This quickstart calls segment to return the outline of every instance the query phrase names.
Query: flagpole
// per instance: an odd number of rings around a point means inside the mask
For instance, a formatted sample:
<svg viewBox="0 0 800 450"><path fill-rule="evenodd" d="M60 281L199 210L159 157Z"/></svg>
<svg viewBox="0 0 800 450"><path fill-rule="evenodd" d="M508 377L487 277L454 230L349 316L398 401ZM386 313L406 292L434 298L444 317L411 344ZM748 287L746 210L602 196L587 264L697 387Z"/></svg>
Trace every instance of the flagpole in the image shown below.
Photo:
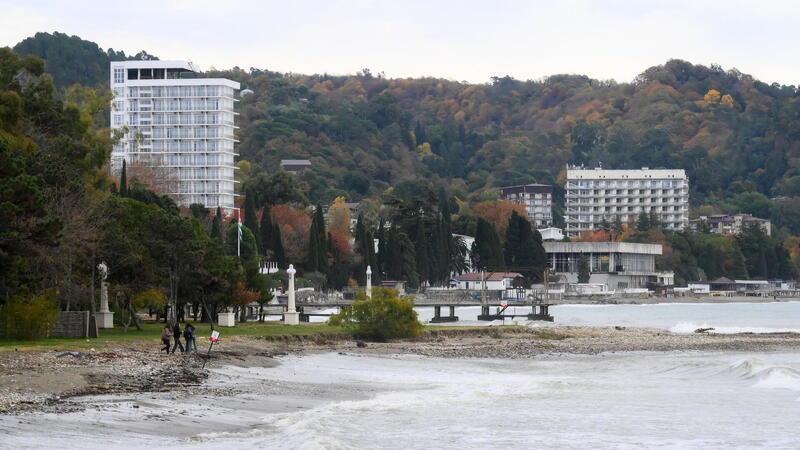
<svg viewBox="0 0 800 450"><path fill-rule="evenodd" d="M237 236L237 257L241 258L240 257L240 248L242 232L241 223L241 210L237 208L237 225L238 229Z"/></svg>

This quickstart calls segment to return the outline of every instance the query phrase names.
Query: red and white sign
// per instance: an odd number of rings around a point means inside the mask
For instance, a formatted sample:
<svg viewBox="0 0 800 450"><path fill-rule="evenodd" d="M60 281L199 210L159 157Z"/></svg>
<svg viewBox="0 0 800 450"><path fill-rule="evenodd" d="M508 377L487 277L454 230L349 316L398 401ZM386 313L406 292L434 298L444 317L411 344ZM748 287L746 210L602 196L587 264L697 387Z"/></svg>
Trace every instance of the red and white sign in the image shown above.
<svg viewBox="0 0 800 450"><path fill-rule="evenodd" d="M219 332L215 330L216 331L212 331L211 336L210 338L211 342L218 342L219 338Z"/></svg>

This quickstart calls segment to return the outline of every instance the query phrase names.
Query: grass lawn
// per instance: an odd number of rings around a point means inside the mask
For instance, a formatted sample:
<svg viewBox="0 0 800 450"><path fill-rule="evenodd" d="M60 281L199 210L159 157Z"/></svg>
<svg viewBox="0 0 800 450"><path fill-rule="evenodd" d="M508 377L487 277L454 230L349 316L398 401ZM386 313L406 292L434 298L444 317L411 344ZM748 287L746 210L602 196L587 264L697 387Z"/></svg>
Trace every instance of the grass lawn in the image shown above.
<svg viewBox="0 0 800 450"><path fill-rule="evenodd" d="M143 330L139 331L133 326L125 333L121 325L109 330L99 330L100 338L93 339L52 338L24 341L0 338L0 352L9 351L22 351L38 349L69 350L94 348L99 349L118 343L132 343L141 342L143 346L151 346L160 345L160 337L164 322L143 321ZM284 325L279 322L246 322L238 324L234 327L216 327L222 340L229 336L252 336L261 337L320 334L342 334L346 333L342 328L329 325L325 323L304 323L298 326ZM205 323L200 323L195 325L197 329L197 341L200 346L207 344L211 331L209 325ZM465 330L474 328L485 329L485 327L455 327L443 325L425 325L424 330ZM515 326L504 326L510 328Z"/></svg>
<svg viewBox="0 0 800 450"><path fill-rule="evenodd" d="M99 330L100 337L95 339L52 338L24 341L0 338L0 352L38 348L67 349L84 349L102 347L109 344L125 342L142 342L148 345L159 344L163 322L148 321L143 323L143 330L139 331L133 326L125 333L121 325L109 330ZM247 322L238 324L234 327L215 327L220 333L221 340L228 336L264 336L326 334L345 333L341 328L331 326L325 323L307 323L297 326L284 325L279 322ZM209 325L205 323L196 324L198 345L206 342L211 332Z"/></svg>

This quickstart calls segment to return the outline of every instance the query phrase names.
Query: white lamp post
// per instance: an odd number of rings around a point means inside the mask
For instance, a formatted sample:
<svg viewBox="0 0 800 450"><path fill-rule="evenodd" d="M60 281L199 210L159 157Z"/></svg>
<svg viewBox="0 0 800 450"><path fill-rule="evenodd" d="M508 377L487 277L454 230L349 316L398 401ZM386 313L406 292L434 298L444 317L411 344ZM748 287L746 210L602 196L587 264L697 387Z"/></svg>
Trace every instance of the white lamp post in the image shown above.
<svg viewBox="0 0 800 450"><path fill-rule="evenodd" d="M368 265L366 269L366 296L371 299L372 292L372 288L371 275L372 274L371 267Z"/></svg>
<svg viewBox="0 0 800 450"><path fill-rule="evenodd" d="M295 288L294 279L296 271L291 263L286 273L289 275L287 310L284 315L284 324L289 325L299 325L299 314L296 310L295 301Z"/></svg>

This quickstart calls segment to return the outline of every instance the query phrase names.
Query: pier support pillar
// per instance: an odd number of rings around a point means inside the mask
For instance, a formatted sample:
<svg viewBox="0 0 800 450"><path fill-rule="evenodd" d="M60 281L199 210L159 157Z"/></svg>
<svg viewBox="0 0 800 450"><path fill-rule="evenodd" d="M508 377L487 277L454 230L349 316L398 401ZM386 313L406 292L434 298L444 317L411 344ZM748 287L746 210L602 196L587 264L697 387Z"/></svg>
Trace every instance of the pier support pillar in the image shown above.
<svg viewBox="0 0 800 450"><path fill-rule="evenodd" d="M434 317L430 321L431 323L454 322L458 320L458 317L454 315L455 306L449 306L450 312L450 316L441 316L441 306L434 306Z"/></svg>

